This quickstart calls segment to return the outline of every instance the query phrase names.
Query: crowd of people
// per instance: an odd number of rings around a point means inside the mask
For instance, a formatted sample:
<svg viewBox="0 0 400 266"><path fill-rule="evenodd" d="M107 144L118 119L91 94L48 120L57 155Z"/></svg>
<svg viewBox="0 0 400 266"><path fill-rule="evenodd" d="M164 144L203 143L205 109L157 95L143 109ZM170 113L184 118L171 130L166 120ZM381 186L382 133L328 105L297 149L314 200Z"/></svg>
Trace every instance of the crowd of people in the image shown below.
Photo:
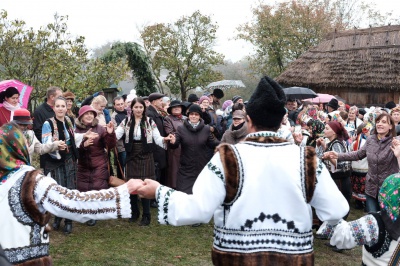
<svg viewBox="0 0 400 266"><path fill-rule="evenodd" d="M95 226L97 219L126 218L143 226L151 225L151 207L158 207L160 224L199 226L214 217L215 226L212 259L215 265L258 265L263 262L279 265L313 265L314 257L312 241L314 227L317 238L328 239L336 250L351 248L358 244L364 246L362 262L389 262L398 242L400 226L393 226L397 221L400 197L393 190L398 184L400 149L400 108L390 101L384 108L376 107L363 108L347 105L333 98L328 104L319 104L287 98L279 84L265 76L247 102L239 94L223 102L224 92L219 88L203 95L190 94L187 101L173 100L160 93L153 93L148 96L138 97L133 89L130 94L113 98L113 113L107 109L107 100L100 92L86 98L79 109L75 104L75 94L56 87L48 88L45 102L35 109L33 115L18 105L19 91L11 87L0 93L1 168L0 203L9 212L19 212L10 204L17 199L2 200L1 196L7 193L22 193L17 184L29 186L34 196L31 200L40 199L34 210L0 225L31 224L30 232L47 239L46 225L50 218L46 211L54 215L52 230L59 230L64 218L64 234L72 233L72 220L86 222L88 226ZM357 241L354 223L368 222L375 232L386 232L383 236L371 235L369 241ZM9 260L13 263L22 262L13 258L20 247L18 241L3 241L3 236L0 241ZM354 207L371 213L358 221L346 222L352 197L355 203ZM30 166L34 152L40 156L40 167L43 173ZM33 255L27 249L33 242L20 249L28 261ZM38 241L43 247L43 259L48 255L48 241ZM32 176L33 183L26 184L25 176ZM384 199L388 189L391 194L391 202ZM80 215L74 217L77 205L81 208ZM4 153L11 156L11 163L5 160ZM278 198L285 198L284 203L277 203Z"/></svg>

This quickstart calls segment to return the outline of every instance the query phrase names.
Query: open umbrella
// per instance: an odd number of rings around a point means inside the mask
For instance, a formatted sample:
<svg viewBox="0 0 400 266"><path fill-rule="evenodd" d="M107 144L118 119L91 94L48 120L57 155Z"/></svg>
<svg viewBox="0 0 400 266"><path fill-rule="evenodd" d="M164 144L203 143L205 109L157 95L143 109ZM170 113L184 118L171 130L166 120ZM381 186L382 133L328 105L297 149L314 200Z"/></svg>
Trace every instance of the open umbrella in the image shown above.
<svg viewBox="0 0 400 266"><path fill-rule="evenodd" d="M28 106L29 99L31 92L33 88L17 80L5 80L0 82L0 92L5 90L9 87L14 87L19 91L20 95L19 99L19 103L23 108L27 108Z"/></svg>
<svg viewBox="0 0 400 266"><path fill-rule="evenodd" d="M317 94L312 90L308 88L302 87L291 87L287 88L284 88L283 90L288 99L304 99L317 97Z"/></svg>
<svg viewBox="0 0 400 266"><path fill-rule="evenodd" d="M302 100L304 101L308 101L314 103L328 103L331 99L335 98L335 96L328 94L322 94L318 93L317 96L318 97L306 99Z"/></svg>
<svg viewBox="0 0 400 266"><path fill-rule="evenodd" d="M246 87L242 81L240 80L220 80L222 81L213 82L207 85L206 88L207 89L213 90L214 89L221 89L238 88L244 88Z"/></svg>

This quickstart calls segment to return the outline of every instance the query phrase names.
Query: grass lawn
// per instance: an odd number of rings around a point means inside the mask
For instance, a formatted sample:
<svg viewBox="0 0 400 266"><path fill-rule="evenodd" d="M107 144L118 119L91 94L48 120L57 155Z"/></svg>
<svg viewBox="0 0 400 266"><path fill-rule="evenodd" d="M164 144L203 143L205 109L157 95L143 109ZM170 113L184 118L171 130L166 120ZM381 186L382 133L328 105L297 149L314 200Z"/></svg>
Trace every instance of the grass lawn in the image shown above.
<svg viewBox="0 0 400 266"><path fill-rule="evenodd" d="M156 209L152 209L152 218L151 225L147 227L141 227L134 223L129 223L127 219L118 220L98 221L94 227L90 227L85 224L73 223L73 231L71 235L67 236L62 233L63 222L59 231L52 231L50 235L51 249L50 253L56 266L61 265L113 265L117 266L126 265L211 265L211 251L213 235L213 226L212 221L199 227L184 226L178 227L159 225L156 219ZM315 239L314 243L315 257L315 265L361 265L361 247L339 253L334 252L323 244L328 241ZM348 220L353 220L365 214L360 210L352 209Z"/></svg>

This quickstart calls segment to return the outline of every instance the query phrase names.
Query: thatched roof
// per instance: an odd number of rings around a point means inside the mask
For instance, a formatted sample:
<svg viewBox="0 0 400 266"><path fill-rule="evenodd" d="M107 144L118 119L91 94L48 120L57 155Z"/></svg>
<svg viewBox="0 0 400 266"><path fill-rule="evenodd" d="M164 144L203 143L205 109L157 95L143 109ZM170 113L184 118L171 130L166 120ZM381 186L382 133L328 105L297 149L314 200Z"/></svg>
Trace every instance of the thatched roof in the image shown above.
<svg viewBox="0 0 400 266"><path fill-rule="evenodd" d="M286 69L276 80L283 85L309 87L315 90L319 88L377 89L383 89L400 90L400 25L379 27L366 29L358 29L332 33L327 36L319 45L309 50L303 54Z"/></svg>

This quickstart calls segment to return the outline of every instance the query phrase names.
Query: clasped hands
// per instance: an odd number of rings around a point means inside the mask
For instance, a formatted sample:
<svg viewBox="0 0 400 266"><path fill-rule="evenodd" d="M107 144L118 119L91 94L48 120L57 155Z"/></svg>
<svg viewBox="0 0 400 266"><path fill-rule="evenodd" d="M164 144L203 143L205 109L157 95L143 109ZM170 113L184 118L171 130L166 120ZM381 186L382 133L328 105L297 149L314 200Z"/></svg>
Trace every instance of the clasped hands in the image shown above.
<svg viewBox="0 0 400 266"><path fill-rule="evenodd" d="M161 185L157 181L150 179L145 179L144 181L140 179L130 179L126 184L128 188L128 190L130 194L137 194L141 197L149 199L154 199L157 188Z"/></svg>

